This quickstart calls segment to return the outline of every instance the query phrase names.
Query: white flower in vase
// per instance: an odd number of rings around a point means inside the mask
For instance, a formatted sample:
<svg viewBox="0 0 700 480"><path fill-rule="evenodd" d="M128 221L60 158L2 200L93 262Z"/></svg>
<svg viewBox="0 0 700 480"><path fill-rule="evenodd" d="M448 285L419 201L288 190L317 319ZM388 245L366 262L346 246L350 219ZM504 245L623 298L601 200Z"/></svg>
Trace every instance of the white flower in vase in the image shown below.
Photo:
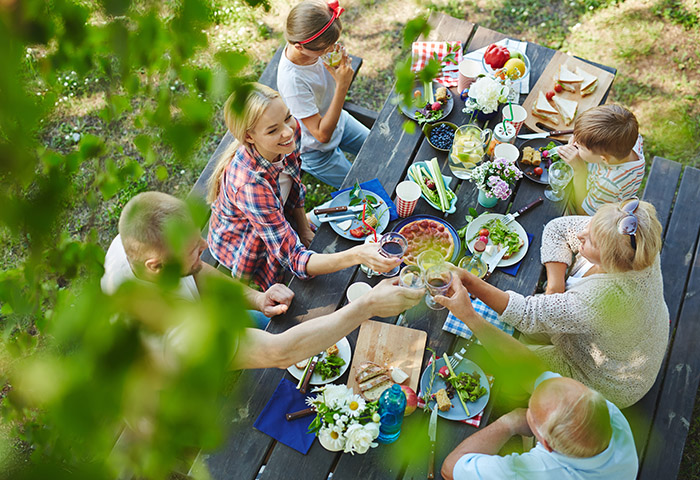
<svg viewBox="0 0 700 480"><path fill-rule="evenodd" d="M343 434L338 432L332 428L321 428L318 433L318 437L319 441L324 448L330 451L339 451L344 449L346 443L346 439Z"/></svg>
<svg viewBox="0 0 700 480"><path fill-rule="evenodd" d="M374 448L379 445L373 441L379 435L379 427L373 422L363 425L356 423L348 427L345 433L346 440L344 450L345 453L358 453L363 454L367 452L370 447Z"/></svg>
<svg viewBox="0 0 700 480"><path fill-rule="evenodd" d="M360 395L354 394L347 398L346 404L343 410L345 414L351 417L359 417L364 410L365 406L365 401Z"/></svg>
<svg viewBox="0 0 700 480"><path fill-rule="evenodd" d="M494 113L498 108L500 104L506 102L510 91L509 87L488 76L484 76L477 79L469 88L468 93L468 98L464 110L465 113L469 113L478 110L486 114Z"/></svg>
<svg viewBox="0 0 700 480"><path fill-rule="evenodd" d="M323 402L332 409L339 409L344 407L347 401L347 397L353 392L344 385L327 384L323 390Z"/></svg>

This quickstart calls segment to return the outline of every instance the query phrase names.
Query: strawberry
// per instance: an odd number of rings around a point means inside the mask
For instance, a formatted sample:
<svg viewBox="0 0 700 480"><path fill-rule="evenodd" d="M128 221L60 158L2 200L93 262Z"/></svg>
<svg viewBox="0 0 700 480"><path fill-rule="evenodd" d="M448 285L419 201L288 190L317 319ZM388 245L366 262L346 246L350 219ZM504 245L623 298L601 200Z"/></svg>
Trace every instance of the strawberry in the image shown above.
<svg viewBox="0 0 700 480"><path fill-rule="evenodd" d="M548 91L545 95L547 100L549 100L551 101L555 94L555 91Z"/></svg>
<svg viewBox="0 0 700 480"><path fill-rule="evenodd" d="M561 93L563 91L563 87L558 83L556 83L554 87L554 91L557 93Z"/></svg>

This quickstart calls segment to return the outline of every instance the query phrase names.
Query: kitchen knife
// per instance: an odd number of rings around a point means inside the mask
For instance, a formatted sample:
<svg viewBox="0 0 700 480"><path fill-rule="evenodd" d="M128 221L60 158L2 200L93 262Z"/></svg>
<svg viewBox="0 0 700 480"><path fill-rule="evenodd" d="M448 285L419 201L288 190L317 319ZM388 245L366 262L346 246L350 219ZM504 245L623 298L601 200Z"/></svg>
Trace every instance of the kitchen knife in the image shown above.
<svg viewBox="0 0 700 480"><path fill-rule="evenodd" d="M358 213L352 213L347 215L329 215L318 217L318 221L321 223L341 221L351 219L357 218Z"/></svg>
<svg viewBox="0 0 700 480"><path fill-rule="evenodd" d="M314 215L330 214L342 212L361 212L363 208L362 204L351 206L341 206L325 208L320 208L314 209Z"/></svg>
<svg viewBox="0 0 700 480"><path fill-rule="evenodd" d="M534 139L545 138L553 136L567 135L573 133L573 129L569 129L567 130L560 130L548 132L537 133L518 135L517 138L522 139Z"/></svg>
<svg viewBox="0 0 700 480"><path fill-rule="evenodd" d="M316 413L316 409L313 407L308 407L308 408L294 412L289 413L285 414L286 421L290 421L305 417Z"/></svg>
<svg viewBox="0 0 700 480"><path fill-rule="evenodd" d="M435 456L436 444L437 414L438 411L437 402L436 403L430 417L428 429L428 435L431 443L430 450L428 472L427 479L435 479L434 470Z"/></svg>
<svg viewBox="0 0 700 480"><path fill-rule="evenodd" d="M488 266L488 270L486 276L485 274L484 280L488 279L495 269L498 264L506 254L509 249L505 247L501 247L499 251L491 256L487 262Z"/></svg>
<svg viewBox="0 0 700 480"><path fill-rule="evenodd" d="M298 388L301 394L306 394L315 368L322 355L323 351L313 357L310 361L307 367L303 381Z"/></svg>
<svg viewBox="0 0 700 480"><path fill-rule="evenodd" d="M539 196L539 198L523 207L516 212L505 215L504 222L506 225L513 221L515 218L524 213L528 210L537 206L543 203L543 198Z"/></svg>

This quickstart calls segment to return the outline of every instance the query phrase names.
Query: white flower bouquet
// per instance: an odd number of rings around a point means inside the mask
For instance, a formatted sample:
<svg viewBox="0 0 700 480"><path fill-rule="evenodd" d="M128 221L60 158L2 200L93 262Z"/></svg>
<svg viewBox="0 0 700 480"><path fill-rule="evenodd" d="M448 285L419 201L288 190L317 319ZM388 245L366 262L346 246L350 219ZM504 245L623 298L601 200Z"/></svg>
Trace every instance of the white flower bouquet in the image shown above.
<svg viewBox="0 0 700 480"><path fill-rule="evenodd" d="M512 162L504 158L497 158L492 161L487 161L479 165L472 169L469 175L469 179L479 190L483 191L487 198L497 197L498 199L505 200L512 194L512 187L518 179L522 178L522 171Z"/></svg>
<svg viewBox="0 0 700 480"><path fill-rule="evenodd" d="M373 441L379 436L379 425L378 402L366 402L360 395L354 394L352 390L343 385L328 384L313 390L318 393L315 398L306 400L307 404L316 410L316 417L309 427L309 431L316 433L322 446L331 451L338 451L342 450L346 453L366 453L369 448L375 448L378 444Z"/></svg>
<svg viewBox="0 0 700 480"><path fill-rule="evenodd" d="M508 86L501 83L492 77L486 76L481 76L469 87L468 96L463 112L467 113L471 113L478 110L485 114L489 114L496 111L501 103L507 102L509 90Z"/></svg>

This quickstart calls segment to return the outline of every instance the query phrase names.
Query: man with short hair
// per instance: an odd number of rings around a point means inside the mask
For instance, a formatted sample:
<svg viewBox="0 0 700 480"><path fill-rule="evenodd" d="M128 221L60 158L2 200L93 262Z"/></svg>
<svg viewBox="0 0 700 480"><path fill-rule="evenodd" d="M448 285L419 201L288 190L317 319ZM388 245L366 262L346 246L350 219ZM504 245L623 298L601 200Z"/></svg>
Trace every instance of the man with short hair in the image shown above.
<svg viewBox="0 0 700 480"><path fill-rule="evenodd" d="M446 479L583 479L632 479L636 477L638 466L637 455L631 430L627 421L619 409L600 394L577 381L546 370L542 361L520 342L491 324L474 311L467 291L460 281L452 282L451 297L437 296L436 301L447 307L474 332L491 356L508 375L506 382L518 381L531 394L527 409L515 409L467 438L448 455L442 466L442 476ZM497 455L500 450L513 435L535 436L538 445L524 454Z"/></svg>
<svg viewBox="0 0 700 480"><path fill-rule="evenodd" d="M179 267L177 274L181 277L176 292L178 296L191 301L199 299L200 290L207 276L218 275L234 281L201 260L200 255L207 246L201 237L184 202L169 195L157 192L143 192L131 199L123 209L119 224L119 234L112 243L106 255L104 276L101 281L103 292L113 294L123 282L155 282L174 265ZM274 334L258 329L246 328L232 360L232 368L262 368L275 367L284 368L318 353L344 337L372 316L386 317L396 315L418 303L424 294L423 290L399 287L396 280L386 279L363 296L331 314L306 321L279 334ZM284 285L275 284L263 294L243 285L246 299L266 316L273 316L286 312L294 293ZM176 342L178 335L170 335Z"/></svg>

